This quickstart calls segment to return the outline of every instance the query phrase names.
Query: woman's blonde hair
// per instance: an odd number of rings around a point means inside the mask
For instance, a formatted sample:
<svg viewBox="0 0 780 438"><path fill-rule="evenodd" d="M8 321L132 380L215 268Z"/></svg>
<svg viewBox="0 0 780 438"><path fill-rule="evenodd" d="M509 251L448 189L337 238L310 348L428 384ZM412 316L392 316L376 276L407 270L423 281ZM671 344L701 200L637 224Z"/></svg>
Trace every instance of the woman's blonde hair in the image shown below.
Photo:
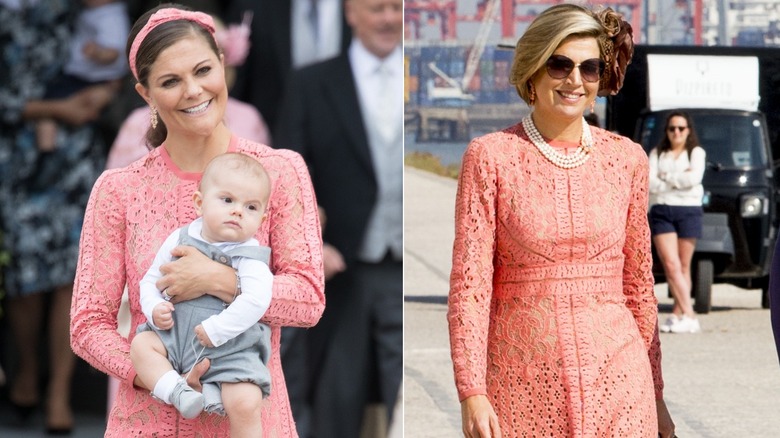
<svg viewBox="0 0 780 438"><path fill-rule="evenodd" d="M612 41L617 34L628 34L628 41L630 45L629 61L634 48L630 42L631 28L618 14L609 8L596 13L577 5L569 4L560 4L547 9L534 20L516 44L513 66L510 73L509 82L514 85L520 97L529 105L531 95L529 82L538 71L545 66L546 61L565 40L572 37L592 37L597 40L601 57L607 65L605 75L609 76L615 61L615 52ZM617 89L608 89L608 78L603 78L600 85L600 90L607 89L612 94L616 93L622 83L623 68Z"/></svg>

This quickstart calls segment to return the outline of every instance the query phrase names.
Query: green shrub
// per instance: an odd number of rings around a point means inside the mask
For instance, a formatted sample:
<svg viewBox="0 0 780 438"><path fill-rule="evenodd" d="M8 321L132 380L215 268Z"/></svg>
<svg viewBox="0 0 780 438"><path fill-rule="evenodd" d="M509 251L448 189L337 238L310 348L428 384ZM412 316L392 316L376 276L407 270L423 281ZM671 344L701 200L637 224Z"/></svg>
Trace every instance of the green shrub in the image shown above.
<svg viewBox="0 0 780 438"><path fill-rule="evenodd" d="M443 176L457 179L459 173L460 167L454 163L446 166L442 164L440 158L428 152L412 152L405 155L404 161L405 165L434 173Z"/></svg>

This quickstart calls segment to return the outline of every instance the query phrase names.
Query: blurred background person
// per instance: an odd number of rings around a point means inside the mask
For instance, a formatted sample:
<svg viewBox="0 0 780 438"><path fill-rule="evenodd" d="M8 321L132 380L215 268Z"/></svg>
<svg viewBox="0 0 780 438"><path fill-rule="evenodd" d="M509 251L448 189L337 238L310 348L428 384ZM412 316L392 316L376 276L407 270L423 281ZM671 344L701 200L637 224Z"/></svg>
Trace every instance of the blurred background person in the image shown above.
<svg viewBox="0 0 780 438"><path fill-rule="evenodd" d="M703 216L702 201L704 193L702 181L706 165L706 153L700 145L690 116L686 112L674 111L666 119L665 134L660 145L650 151L649 158L650 213L649 217L654 247L662 264L667 283L674 300L672 313L659 328L661 332L682 333L698 333L701 328L692 305L691 292L692 287L691 264L697 240L702 237L702 220Z"/></svg>
<svg viewBox="0 0 780 438"><path fill-rule="evenodd" d="M277 123L283 93L290 75L294 70L316 62L332 58L344 52L351 42L351 29L346 23L343 11L343 0L291 0L273 1L233 0L227 6L225 16L229 22L238 22L249 12L253 14L248 58L237 70L236 83L231 90L232 96L253 105L260 111L268 125L273 128ZM284 367L293 412L299 428L303 430L308 422L308 412L303 401L308 390L306 349L298 335L305 330L291 327L283 327L281 344Z"/></svg>
<svg viewBox="0 0 780 438"><path fill-rule="evenodd" d="M201 12L207 13L213 16L223 17L226 7L232 0L225 1L223 0L182 0L176 3ZM127 4L131 19L133 22L150 9L155 7L164 2L157 0L124 0Z"/></svg>
<svg viewBox="0 0 780 438"><path fill-rule="evenodd" d="M350 30L345 21L342 5L343 0L283 0L279 1L233 0L228 5L225 14L226 22L239 22L247 11L251 11L254 17L251 26L250 47L246 62L238 69L235 87L231 90L233 96L256 107L272 129L276 125L283 92L292 71L315 62L335 57L344 51L351 41Z"/></svg>
<svg viewBox="0 0 780 438"><path fill-rule="evenodd" d="M121 79L129 72L123 52L130 26L129 18L124 2L113 0L82 0L83 7L78 16L70 49L70 56L63 68L63 73L48 85L44 99L62 98L90 85L108 83L118 92ZM57 120L44 118L37 121L36 130L39 148L43 151L49 151L57 146Z"/></svg>
<svg viewBox="0 0 780 438"><path fill-rule="evenodd" d="M66 98L43 100L46 84L58 74L67 55L78 6L75 2L40 0L36 1L0 0L0 51L15 55L0 57L0 213L4 251L10 255L10 263L3 267L3 286L7 295L4 306L18 359L9 371L9 399L23 418L29 416L40 403L43 394L46 428L52 432L68 433L74 425L71 404L71 382L76 360L70 348L68 331L70 304L84 210L92 185L104 166L105 147L93 123L114 94L107 85L90 86ZM48 152L38 149L35 131L35 123L42 118L52 118L60 124L60 146ZM38 380L45 370L47 385L42 395ZM49 357L48 369L39 363L39 357ZM47 354L40 355L40 346L48 346ZM48 327L46 339L41 335L44 324Z"/></svg>
<svg viewBox="0 0 780 438"><path fill-rule="evenodd" d="M299 336L306 345L305 363L307 388L303 404L311 410L310 422L298 412L298 432L303 437L358 437L367 404L377 397L387 409L386 419L391 417L402 375L402 193L403 63L401 47L403 21L401 0L346 0L344 4L345 15L353 36L349 49L337 57L293 72L286 89L274 138L275 147L289 148L300 152L308 164L324 223L323 231L327 305L321 322ZM283 355L286 373L292 359Z"/></svg>

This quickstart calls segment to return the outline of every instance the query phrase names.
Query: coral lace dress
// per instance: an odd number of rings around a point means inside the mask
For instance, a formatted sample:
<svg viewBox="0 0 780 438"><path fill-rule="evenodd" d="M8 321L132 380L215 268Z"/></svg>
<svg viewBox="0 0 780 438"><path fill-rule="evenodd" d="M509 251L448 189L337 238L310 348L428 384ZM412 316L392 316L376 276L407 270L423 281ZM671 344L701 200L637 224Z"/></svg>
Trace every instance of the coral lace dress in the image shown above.
<svg viewBox="0 0 780 438"><path fill-rule="evenodd" d="M456 204L456 226L448 317L455 378L460 399L485 393L496 411L504 437L657 437L656 398L662 398L661 358L657 327L657 303L653 289L649 229L647 223L648 169L647 156L635 142L593 127L594 150L585 164L565 171L543 157L519 125L474 139L464 154ZM557 147L575 145L551 144Z"/></svg>
<svg viewBox="0 0 780 438"><path fill-rule="evenodd" d="M74 351L97 369L122 381L108 419L105 437L229 437L229 425L227 417L204 413L192 420L183 419L175 408L152 399L149 392L131 386L136 374L129 357L130 341L119 334L117 316L126 283L131 317L130 338L135 335L136 327L146 320L140 308L139 283L151 264L158 249L170 232L197 218L192 197L203 174L185 172L177 168L162 145L127 167L106 171L95 184L86 211L71 313L71 342ZM271 394L261 407L264 437L283 438L297 437L280 362L280 326L312 326L319 320L325 305L320 229L315 198L307 168L301 156L289 150L278 150L233 136L228 151L244 153L258 159L265 167L272 181L271 196L268 203L268 216L254 237L272 249L271 270L274 275L271 305L261 320L271 327L271 357L268 364L272 382Z"/></svg>

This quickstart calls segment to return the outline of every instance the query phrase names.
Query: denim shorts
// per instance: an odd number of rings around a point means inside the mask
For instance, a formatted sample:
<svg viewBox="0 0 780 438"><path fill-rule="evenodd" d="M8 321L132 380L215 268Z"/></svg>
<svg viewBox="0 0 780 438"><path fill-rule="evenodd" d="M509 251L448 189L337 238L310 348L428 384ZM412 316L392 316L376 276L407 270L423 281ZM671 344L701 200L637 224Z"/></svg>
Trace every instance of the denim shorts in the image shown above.
<svg viewBox="0 0 780 438"><path fill-rule="evenodd" d="M652 206L649 213L649 220L652 236L667 233L676 233L679 238L694 238L699 239L702 235L702 221L703 211L701 206L676 206L656 204Z"/></svg>

